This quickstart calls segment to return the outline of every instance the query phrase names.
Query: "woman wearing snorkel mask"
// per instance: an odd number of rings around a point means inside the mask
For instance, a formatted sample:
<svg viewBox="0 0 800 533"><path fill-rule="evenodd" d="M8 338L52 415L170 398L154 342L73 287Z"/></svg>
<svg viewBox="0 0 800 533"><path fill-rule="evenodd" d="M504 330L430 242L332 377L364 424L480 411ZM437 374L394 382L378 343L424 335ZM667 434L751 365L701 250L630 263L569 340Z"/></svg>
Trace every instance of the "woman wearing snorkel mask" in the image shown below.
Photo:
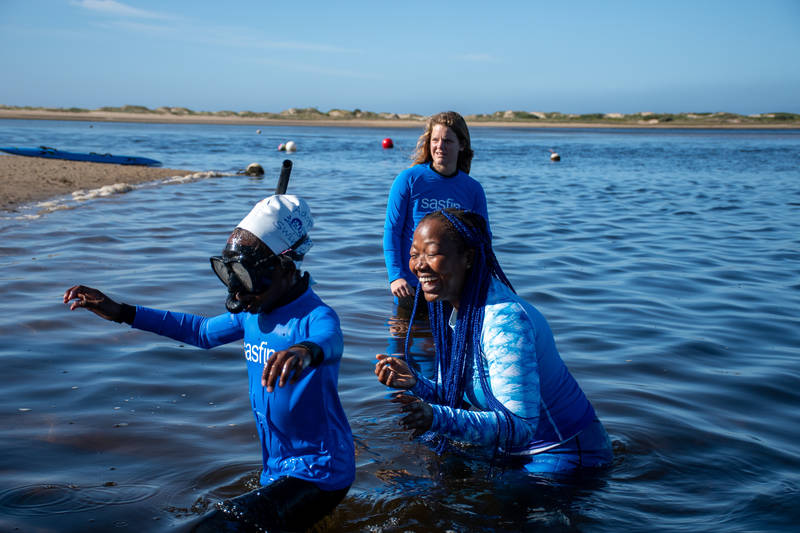
<svg viewBox="0 0 800 533"><path fill-rule="evenodd" d="M243 339L249 382L249 394L262 447L263 463L260 489L222 503L197 526L197 531L227 530L239 522L265 530L299 531L307 529L334 509L348 491L355 474L353 437L337 392L338 370L344 346L338 316L310 289L310 275L299 270L300 262L313 243L307 233L314 224L307 203L294 195L274 195L259 202L231 234L221 255L210 258L213 271L228 288L227 313L211 318L118 303L96 289L78 285L66 290L63 300L73 309L85 308L106 319L121 322L206 349Z"/></svg>

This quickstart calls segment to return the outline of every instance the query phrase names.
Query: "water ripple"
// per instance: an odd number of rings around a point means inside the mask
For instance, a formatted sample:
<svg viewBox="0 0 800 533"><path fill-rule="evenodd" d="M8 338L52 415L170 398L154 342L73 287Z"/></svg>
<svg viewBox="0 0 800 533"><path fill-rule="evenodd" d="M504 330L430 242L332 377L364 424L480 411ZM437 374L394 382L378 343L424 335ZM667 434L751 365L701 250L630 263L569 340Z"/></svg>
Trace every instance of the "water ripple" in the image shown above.
<svg viewBox="0 0 800 533"><path fill-rule="evenodd" d="M109 506L130 504L140 502L155 496L159 489L155 486L144 484L128 484L120 485L115 482L108 482L102 485L81 487L75 485L55 484L31 485L13 488L0 492L0 511L14 516L25 517L47 516L82 512Z"/></svg>

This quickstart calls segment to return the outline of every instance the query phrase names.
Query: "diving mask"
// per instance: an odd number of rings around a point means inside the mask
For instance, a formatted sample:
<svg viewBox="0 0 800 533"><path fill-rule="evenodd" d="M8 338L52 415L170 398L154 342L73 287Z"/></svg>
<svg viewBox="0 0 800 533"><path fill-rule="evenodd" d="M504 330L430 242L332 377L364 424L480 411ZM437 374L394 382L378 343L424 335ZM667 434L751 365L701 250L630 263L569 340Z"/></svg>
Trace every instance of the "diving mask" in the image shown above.
<svg viewBox="0 0 800 533"><path fill-rule="evenodd" d="M228 288L228 296L226 302L226 309L233 314L243 311L244 305L237 296L238 293L260 294L269 289L276 271L281 262L281 257L285 256L289 260L294 261L297 266L303 257L297 250L304 246L310 246L310 240L306 234L302 236L288 248L276 255L248 230L237 227L231 236L222 255L210 257L210 263L216 275Z"/></svg>
<svg viewBox="0 0 800 533"><path fill-rule="evenodd" d="M271 284L272 276L276 268L275 256L255 259L247 255L242 254L228 257L214 256L210 258L211 265L216 275L229 289L242 290L249 293L259 293L268 289Z"/></svg>

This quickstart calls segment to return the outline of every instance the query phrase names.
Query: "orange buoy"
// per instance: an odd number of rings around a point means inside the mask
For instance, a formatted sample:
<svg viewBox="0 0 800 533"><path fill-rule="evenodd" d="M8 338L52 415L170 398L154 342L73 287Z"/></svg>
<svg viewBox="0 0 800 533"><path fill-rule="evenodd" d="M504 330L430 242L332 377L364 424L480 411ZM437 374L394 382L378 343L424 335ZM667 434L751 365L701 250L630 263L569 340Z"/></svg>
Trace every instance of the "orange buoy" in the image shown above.
<svg viewBox="0 0 800 533"><path fill-rule="evenodd" d="M384 149L388 149L393 148L393 142L391 138L384 138L382 142L382 146Z"/></svg>

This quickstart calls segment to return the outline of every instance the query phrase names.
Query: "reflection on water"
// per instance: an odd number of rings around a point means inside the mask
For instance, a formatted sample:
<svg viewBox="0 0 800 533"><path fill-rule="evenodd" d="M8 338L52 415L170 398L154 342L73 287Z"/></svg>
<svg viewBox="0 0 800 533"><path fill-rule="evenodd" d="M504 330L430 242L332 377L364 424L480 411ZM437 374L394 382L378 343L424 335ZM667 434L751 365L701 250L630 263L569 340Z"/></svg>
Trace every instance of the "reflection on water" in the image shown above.
<svg viewBox="0 0 800 533"><path fill-rule="evenodd" d="M239 343L204 351L65 309L59 299L74 282L93 284L122 301L207 315L224 312L225 291L208 266L208 256L219 254L231 229L257 200L273 191L283 157L274 147L290 138L298 143L289 190L307 199L315 216L314 243L304 264L317 281L316 291L339 313L346 341L338 387L356 439L357 477L348 496L324 526L329 531L617 531L655 527L660 530L789 531L800 518L796 504L800 482L800 436L792 423L800 398L797 365L800 343L800 135L796 132L509 130L474 128L474 175L485 185L498 258L518 293L542 311L552 326L561 355L589 397L612 438L616 457L612 468L596 478L559 483L489 470L485 463L438 457L399 428L397 410L373 375L376 352L401 353L407 318L395 311L386 278L381 242L386 195L394 175L406 166L418 132L335 128L251 128L224 126L85 124L3 121L0 132L15 145L45 145L88 151L102 138L111 152L130 153L130 143L168 167L206 169L225 174L258 160L268 173L263 179L231 175L135 188L125 193L78 203L35 220L0 218L0 359L5 373L0 408L0 530L173 531L187 527L217 501L255 488L261 461L247 397L246 372ZM424 322L415 322L410 351L421 365L433 363L433 349ZM392 136L396 149L381 150L380 139ZM549 162L549 147L562 154L560 163Z"/></svg>
<svg viewBox="0 0 800 533"><path fill-rule="evenodd" d="M388 328L388 345L385 353L397 356L403 356L406 352L406 343L408 343L409 362L417 372L432 379L435 373L435 347L429 322L426 303L424 301L419 304L413 323L411 319L413 304L411 309L402 305L394 305L394 314L387 320ZM409 336L409 325L412 329Z"/></svg>

